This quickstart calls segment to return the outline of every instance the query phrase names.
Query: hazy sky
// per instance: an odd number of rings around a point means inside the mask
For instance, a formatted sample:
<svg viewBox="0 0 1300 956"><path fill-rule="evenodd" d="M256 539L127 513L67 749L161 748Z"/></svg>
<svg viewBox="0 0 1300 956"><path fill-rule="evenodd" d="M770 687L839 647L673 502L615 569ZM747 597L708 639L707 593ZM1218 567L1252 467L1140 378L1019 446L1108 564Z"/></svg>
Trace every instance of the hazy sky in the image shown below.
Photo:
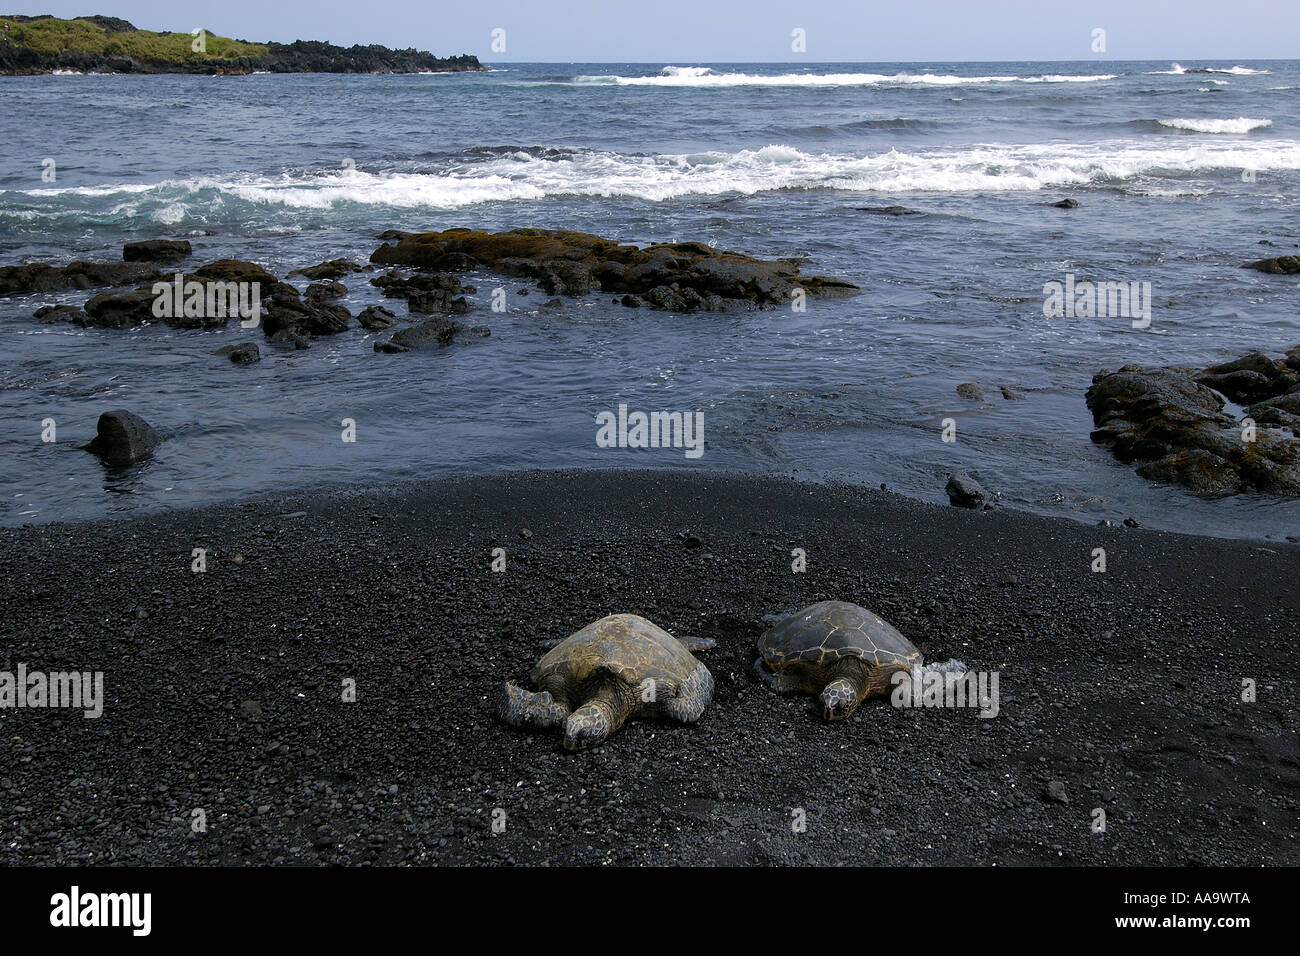
<svg viewBox="0 0 1300 956"><path fill-rule="evenodd" d="M364 3L323 0L44 0L16 2L0 2L6 12L74 16L95 13L121 17L142 28L188 32L199 25L219 34L252 40L320 39L342 44L370 43L426 49L438 54L473 53L485 62L540 61L689 63L694 62L778 61L1065 60L1143 59L1174 60L1300 58L1300 2L1289 0L897 0L467 0L368 0ZM806 53L793 53L791 34L797 27L806 33ZM505 31L505 52L492 51L492 33L497 27ZM1105 29L1105 53L1093 52L1093 30Z"/></svg>

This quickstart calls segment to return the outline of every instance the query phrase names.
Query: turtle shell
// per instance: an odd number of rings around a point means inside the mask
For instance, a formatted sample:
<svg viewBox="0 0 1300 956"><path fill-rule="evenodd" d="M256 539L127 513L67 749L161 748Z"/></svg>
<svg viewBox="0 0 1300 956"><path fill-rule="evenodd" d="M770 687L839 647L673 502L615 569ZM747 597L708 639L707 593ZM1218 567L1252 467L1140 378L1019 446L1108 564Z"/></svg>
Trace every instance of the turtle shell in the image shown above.
<svg viewBox="0 0 1300 956"><path fill-rule="evenodd" d="M618 614L605 617L581 629L550 650L533 669L531 678L536 686L545 677L558 672L568 681L581 683L607 673L632 684L639 684L647 679L669 682L678 687L700 666L699 662L682 643L645 618L629 614Z"/></svg>
<svg viewBox="0 0 1300 956"><path fill-rule="evenodd" d="M854 604L837 601L823 601L780 619L759 639L758 648L764 660L773 671L796 663L829 664L846 657L857 657L877 665L898 664L921 664L922 653L900 632L878 615Z"/></svg>

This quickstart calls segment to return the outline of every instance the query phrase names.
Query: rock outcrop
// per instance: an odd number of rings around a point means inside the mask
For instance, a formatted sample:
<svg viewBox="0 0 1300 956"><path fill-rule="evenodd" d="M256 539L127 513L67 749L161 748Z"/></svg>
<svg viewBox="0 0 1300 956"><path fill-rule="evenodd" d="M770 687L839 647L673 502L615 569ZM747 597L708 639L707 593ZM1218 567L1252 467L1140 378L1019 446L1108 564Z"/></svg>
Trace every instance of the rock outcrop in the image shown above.
<svg viewBox="0 0 1300 956"><path fill-rule="evenodd" d="M560 230L520 229L499 233L455 229L421 234L386 232L380 238L398 240L379 247L370 258L376 265L403 266L433 272L458 272L476 268L533 279L549 295L581 295L595 290L639 298L633 302L671 311L741 311L788 306L798 295L833 297L857 294L857 285L824 276L801 277L798 259L760 260L742 254L716 250L701 243L656 244L643 248L619 243L590 234Z"/></svg>
<svg viewBox="0 0 1300 956"><path fill-rule="evenodd" d="M1096 426L1091 440L1109 447L1120 461L1136 463L1138 474L1155 481L1180 484L1201 495L1223 495L1255 490L1293 496L1300 495L1300 346L1278 360L1257 352L1198 371L1190 368L1128 365L1115 372L1098 372L1086 398ZM1240 420L1226 411L1227 401L1246 406Z"/></svg>

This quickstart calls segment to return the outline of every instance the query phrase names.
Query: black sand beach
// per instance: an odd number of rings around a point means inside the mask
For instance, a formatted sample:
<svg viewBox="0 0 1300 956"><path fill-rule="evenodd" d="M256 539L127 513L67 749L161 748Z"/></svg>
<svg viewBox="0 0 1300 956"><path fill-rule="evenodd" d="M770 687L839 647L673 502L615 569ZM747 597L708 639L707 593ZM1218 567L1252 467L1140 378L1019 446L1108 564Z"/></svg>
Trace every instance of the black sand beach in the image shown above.
<svg viewBox="0 0 1300 956"><path fill-rule="evenodd" d="M860 488L662 472L550 473L461 478L366 492L304 494L126 520L0 530L3 668L104 670L106 704L98 720L67 710L0 710L0 863L577 864L1298 864L1300 754L1295 645L1300 547L1097 527L1007 512L967 513ZM493 710L502 681L526 676L547 637L561 637L606 613L641 613L671 631L715 637L718 648L702 656L718 682L713 704L696 727L632 721L601 748L569 755L556 734L525 734L502 725ZM885 615L934 661L952 657L1000 676L1000 715L982 720L974 710L899 710L873 700L840 724L823 724L810 697L776 698L750 672L763 616L830 597L854 601ZM209 548L206 573L191 572L191 549ZM490 571L492 547L509 549L506 572ZM791 573L791 549L807 549L807 573ZM1258 701L1241 702L1242 678L1257 681ZM341 702L344 679L356 680L357 702ZM792 832L793 809L806 810L807 832ZM1095 807L1106 810L1106 832L1091 832ZM206 812L207 832L191 832L194 809ZM1097 547L1106 549L1107 572L1091 571ZM505 833L492 832L495 809L504 809Z"/></svg>

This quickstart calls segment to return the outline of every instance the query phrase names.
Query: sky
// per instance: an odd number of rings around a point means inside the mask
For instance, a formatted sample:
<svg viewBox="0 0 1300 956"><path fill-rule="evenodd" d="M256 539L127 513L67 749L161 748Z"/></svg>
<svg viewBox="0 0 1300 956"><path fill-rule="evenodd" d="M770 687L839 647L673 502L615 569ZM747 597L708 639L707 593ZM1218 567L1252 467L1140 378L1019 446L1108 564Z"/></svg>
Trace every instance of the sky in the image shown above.
<svg viewBox="0 0 1300 956"><path fill-rule="evenodd" d="M121 17L141 28L185 32L201 26L219 35L255 41L325 40L343 45L377 43L397 48L414 47L442 55L471 53L486 63L533 62L638 62L668 64L748 62L855 62L1097 60L1227 60L1300 58L1300 2L1293 0L836 0L378 0L339 2L335 0L43 0L30 3L0 0L4 12L68 17L97 14ZM803 30L804 50L795 50L795 30ZM1096 30L1104 30L1104 50L1097 50Z"/></svg>

